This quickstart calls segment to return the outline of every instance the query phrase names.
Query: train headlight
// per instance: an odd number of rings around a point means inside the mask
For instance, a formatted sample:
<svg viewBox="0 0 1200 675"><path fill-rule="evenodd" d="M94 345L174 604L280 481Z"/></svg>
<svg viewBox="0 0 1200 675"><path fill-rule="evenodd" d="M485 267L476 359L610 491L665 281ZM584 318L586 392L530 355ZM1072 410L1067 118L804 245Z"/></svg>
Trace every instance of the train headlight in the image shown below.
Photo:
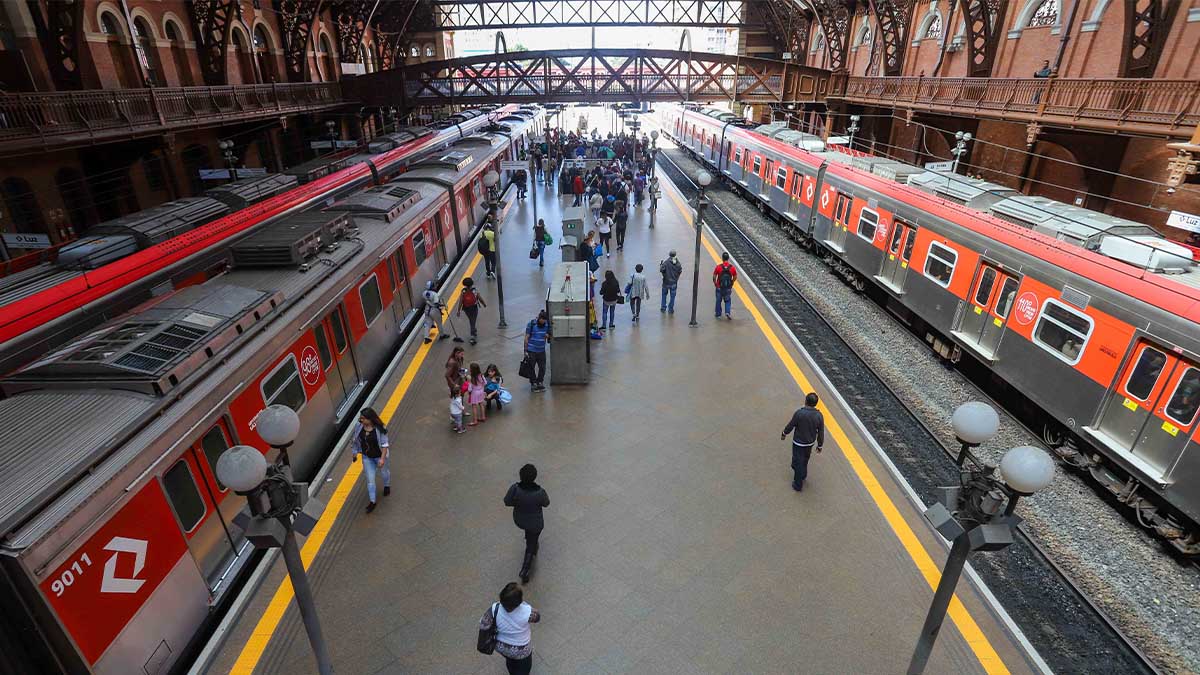
<svg viewBox="0 0 1200 675"><path fill-rule="evenodd" d="M1038 448L1030 446L1021 446L1009 450L1002 459L999 468L1000 473L1007 485L1016 492L1028 495L1043 489L1049 485L1053 479L1055 470L1055 463L1046 452Z"/></svg>
<svg viewBox="0 0 1200 675"><path fill-rule="evenodd" d="M222 453L217 462L216 471L218 479L225 485L240 493L250 492L256 488L265 480L267 469L266 459L260 451L250 446L240 445L231 448Z"/></svg>

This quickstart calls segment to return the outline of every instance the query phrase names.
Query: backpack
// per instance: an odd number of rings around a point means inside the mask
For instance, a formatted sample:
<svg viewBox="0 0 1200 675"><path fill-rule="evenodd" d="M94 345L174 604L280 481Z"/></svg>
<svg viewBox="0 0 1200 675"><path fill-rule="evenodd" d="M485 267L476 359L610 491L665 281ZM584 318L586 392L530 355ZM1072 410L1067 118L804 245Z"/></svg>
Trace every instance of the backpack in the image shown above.
<svg viewBox="0 0 1200 675"><path fill-rule="evenodd" d="M732 267L727 264L721 266L718 276L718 287L723 290L730 289L733 287L733 280Z"/></svg>
<svg viewBox="0 0 1200 675"><path fill-rule="evenodd" d="M477 291L473 288L464 288L461 295L462 305L464 307L472 307L477 305L479 297Z"/></svg>
<svg viewBox="0 0 1200 675"><path fill-rule="evenodd" d="M477 246L478 251L482 254L486 254L490 253L490 245L489 241L487 237L481 235L478 241Z"/></svg>

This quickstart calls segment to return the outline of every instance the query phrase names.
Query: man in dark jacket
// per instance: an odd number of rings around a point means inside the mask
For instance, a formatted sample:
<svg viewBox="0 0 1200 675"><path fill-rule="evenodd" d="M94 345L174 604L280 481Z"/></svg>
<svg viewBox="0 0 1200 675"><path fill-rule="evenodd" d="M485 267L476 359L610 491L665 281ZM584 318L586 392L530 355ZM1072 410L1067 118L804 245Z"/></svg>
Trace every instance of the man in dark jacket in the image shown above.
<svg viewBox="0 0 1200 675"><path fill-rule="evenodd" d="M819 401L817 393L807 393L805 400L805 406L795 411L789 422L781 434L782 441L789 432L793 432L792 447L792 466L794 473L792 488L800 492L807 477L808 464L814 445L817 453L823 452L824 428L822 413L816 407Z"/></svg>
<svg viewBox="0 0 1200 675"><path fill-rule="evenodd" d="M661 261L659 270L662 276L662 287L660 311L674 314L674 306L679 278L682 273L682 266L677 257L675 250L671 250L667 259Z"/></svg>
<svg viewBox="0 0 1200 675"><path fill-rule="evenodd" d="M538 538L544 526L542 509L550 504L546 490L536 483L537 471L534 465L526 464L519 471L519 481L511 486L504 498L504 504L513 508L513 519L518 528L524 531L526 543L522 567L519 574L523 583L528 583L533 560L538 552Z"/></svg>

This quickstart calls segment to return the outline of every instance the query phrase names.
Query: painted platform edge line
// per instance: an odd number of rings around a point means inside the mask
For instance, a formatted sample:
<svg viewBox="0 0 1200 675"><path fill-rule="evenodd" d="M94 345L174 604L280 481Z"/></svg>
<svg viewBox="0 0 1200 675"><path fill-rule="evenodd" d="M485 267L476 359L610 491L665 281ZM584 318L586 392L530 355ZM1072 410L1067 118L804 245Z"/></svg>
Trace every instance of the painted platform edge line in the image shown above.
<svg viewBox="0 0 1200 675"><path fill-rule="evenodd" d="M842 453L914 563L931 588L935 588L940 578L940 571L916 535L849 439L833 414L822 404L827 419L826 425ZM967 609L955 594L949 610L950 618L988 675L1004 675L1010 672ZM736 286L735 291L801 391L813 391L812 387L791 355L762 315L743 287ZM694 223L694 218L669 180L672 189L668 191L674 204L689 224ZM707 237L703 237L703 243L713 262L717 262L721 258Z"/></svg>
<svg viewBox="0 0 1200 675"><path fill-rule="evenodd" d="M252 675L294 597L294 591L289 579L285 576L276 590L268 606L260 618L230 671L231 675ZM305 542L301 554L305 570L309 568L319 552L333 524L339 516L362 471L361 460L350 465L339 481L326 506L325 513ZM436 341L420 344L415 355L380 413L381 420L387 425L398 408ZM460 278L455 287L455 292L446 302L446 312L453 311L463 286ZM476 252L461 277L470 277L474 273L483 257Z"/></svg>

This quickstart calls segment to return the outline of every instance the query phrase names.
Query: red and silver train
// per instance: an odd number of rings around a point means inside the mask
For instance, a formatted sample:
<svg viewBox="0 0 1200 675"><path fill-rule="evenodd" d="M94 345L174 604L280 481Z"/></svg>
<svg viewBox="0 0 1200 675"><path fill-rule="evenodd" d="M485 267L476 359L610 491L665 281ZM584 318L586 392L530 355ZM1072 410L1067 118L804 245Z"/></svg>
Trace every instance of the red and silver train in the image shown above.
<svg viewBox="0 0 1200 675"><path fill-rule="evenodd" d="M885 295L888 308L911 325L946 357L968 353L1008 387L1039 408L1047 424L1046 439L1066 461L1087 470L1181 552L1200 556L1200 424L1200 278L1187 249L1140 235L1117 237L1096 251L1040 232L1021 221L998 217L993 198L984 200L989 212L906 185L735 125L730 115L680 106L662 106L658 113L662 129L773 218L790 236L810 247L856 285L872 284ZM1125 252L1118 259L1100 254L1112 248ZM1130 245L1144 252L1130 255Z"/></svg>
<svg viewBox="0 0 1200 675"><path fill-rule="evenodd" d="M235 443L271 450L255 432L255 417L268 405L283 403L298 411L303 427L288 455L298 476L310 475L327 455L338 430L351 421L364 394L390 361L404 332L418 322L425 281L443 282L455 260L470 252L487 209L482 175L518 153L545 122L542 109L511 106L462 113L440 129L414 128L393 135L400 147L352 156L344 167L254 204L154 244L153 238L179 211L150 228L144 218L102 230L53 270L42 270L36 284L0 284L0 299L6 299L4 355L31 353L29 345L54 345L0 378L0 523L4 529L0 553L0 672L163 673L179 666L235 587L253 551L232 520L244 503L217 480L214 469L218 455Z"/></svg>

